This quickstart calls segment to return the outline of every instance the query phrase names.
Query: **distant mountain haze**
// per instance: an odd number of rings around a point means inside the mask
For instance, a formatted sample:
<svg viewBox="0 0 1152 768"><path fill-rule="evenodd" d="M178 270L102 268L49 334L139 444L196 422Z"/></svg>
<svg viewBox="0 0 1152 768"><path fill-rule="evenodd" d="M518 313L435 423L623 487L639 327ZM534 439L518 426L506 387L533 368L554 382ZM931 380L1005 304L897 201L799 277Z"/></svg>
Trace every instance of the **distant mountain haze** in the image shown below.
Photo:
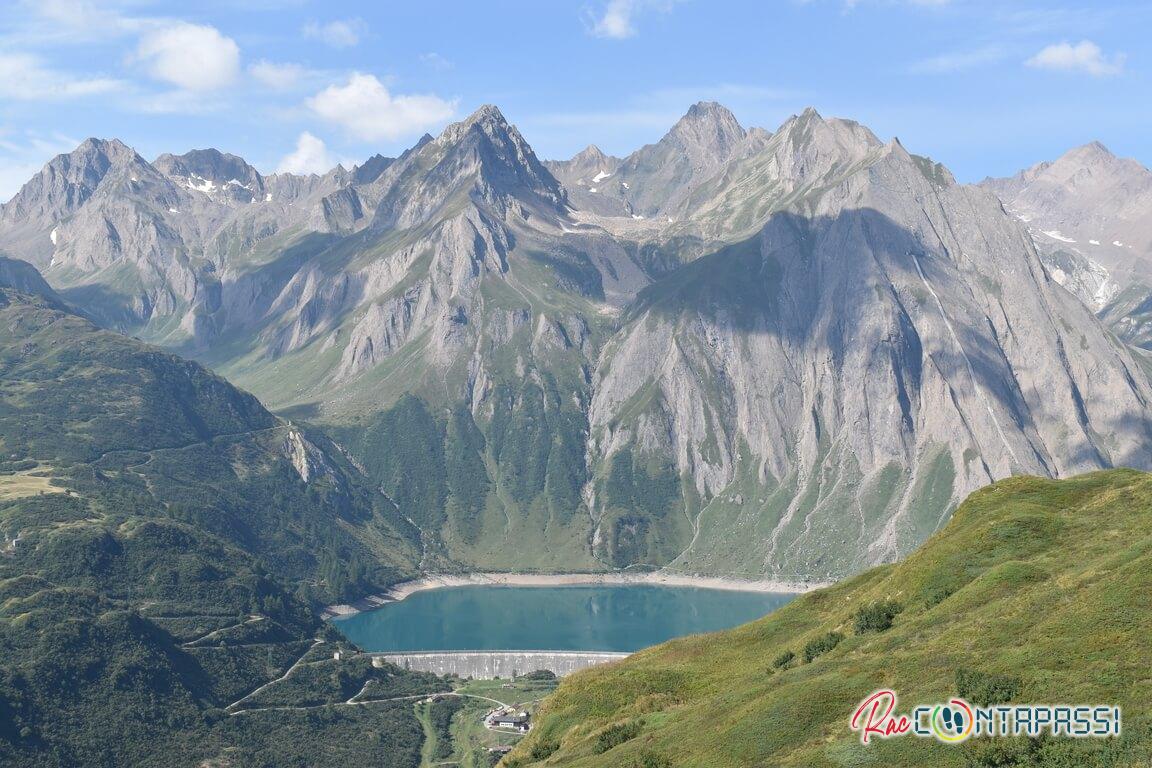
<svg viewBox="0 0 1152 768"><path fill-rule="evenodd" d="M1054 278L1099 313L1113 331L1126 340L1145 349L1152 349L1152 172L1134 160L1116 157L1102 144L1095 142L1071 150L1053 162L1040 163L1007 179L988 179L982 184L996 192L1012 213L1027 225L1048 268Z"/></svg>

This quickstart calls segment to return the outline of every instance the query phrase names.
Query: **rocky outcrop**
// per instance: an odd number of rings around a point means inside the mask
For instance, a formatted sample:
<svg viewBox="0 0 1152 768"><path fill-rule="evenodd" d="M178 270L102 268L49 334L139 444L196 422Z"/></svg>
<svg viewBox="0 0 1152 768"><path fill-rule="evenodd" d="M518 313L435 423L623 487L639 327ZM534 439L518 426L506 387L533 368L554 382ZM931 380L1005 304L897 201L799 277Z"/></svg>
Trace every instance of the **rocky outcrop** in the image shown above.
<svg viewBox="0 0 1152 768"><path fill-rule="evenodd" d="M1097 141L1071 150L1053 162L1042 162L1009 178L987 179L981 184L1001 197L1007 209L1027 226L1050 274L1095 312L1099 313L1123 339L1147 346L1148 300L1152 295L1152 172L1134 160L1117 157Z"/></svg>

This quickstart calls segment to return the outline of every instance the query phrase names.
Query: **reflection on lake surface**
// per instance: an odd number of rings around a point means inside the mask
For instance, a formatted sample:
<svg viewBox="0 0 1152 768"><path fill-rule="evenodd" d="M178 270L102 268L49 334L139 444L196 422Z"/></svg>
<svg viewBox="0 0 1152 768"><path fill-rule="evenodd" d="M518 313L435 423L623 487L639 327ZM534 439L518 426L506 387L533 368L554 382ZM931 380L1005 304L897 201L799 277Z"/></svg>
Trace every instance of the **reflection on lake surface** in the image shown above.
<svg viewBox="0 0 1152 768"><path fill-rule="evenodd" d="M680 636L729 628L768 614L796 595L648 585L581 585L556 587L476 586L445 588L415 593L402 601L333 622L340 631L366 651L467 650L572 650L633 651Z"/></svg>

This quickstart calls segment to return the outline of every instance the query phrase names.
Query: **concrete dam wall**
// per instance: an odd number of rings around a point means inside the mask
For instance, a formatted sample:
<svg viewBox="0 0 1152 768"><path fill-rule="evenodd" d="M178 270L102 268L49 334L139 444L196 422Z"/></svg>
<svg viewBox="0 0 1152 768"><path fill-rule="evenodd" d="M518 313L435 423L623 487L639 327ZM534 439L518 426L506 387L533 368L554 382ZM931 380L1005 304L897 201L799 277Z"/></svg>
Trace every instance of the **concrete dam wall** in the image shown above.
<svg viewBox="0 0 1152 768"><path fill-rule="evenodd" d="M450 651L446 652L377 653L371 655L403 668L420 671L432 672L441 675L451 674L479 679L509 678L538 670L548 670L560 677L582 669L624 658L629 654L609 652L533 651Z"/></svg>

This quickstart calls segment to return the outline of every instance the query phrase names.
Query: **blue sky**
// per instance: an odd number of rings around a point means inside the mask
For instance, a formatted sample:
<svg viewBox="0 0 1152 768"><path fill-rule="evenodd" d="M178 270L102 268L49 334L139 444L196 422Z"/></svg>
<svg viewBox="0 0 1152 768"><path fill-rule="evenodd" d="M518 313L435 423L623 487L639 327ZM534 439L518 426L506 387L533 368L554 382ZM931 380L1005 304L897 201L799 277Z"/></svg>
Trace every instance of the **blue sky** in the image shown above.
<svg viewBox="0 0 1152 768"><path fill-rule="evenodd" d="M954 0L479 0L446 2L265 0L169 3L141 0L1 0L0 5L0 199L6 199L47 160L89 136L118 137L152 160L158 153L211 146L242 155L263 171L319 169L339 161L356 163L376 152L394 154L486 102L498 105L543 158L568 157L590 142L617 155L658 139L695 100L714 99L730 107L742 123L771 129L806 106L866 123L884 139L897 135L908 148L946 163L963 182L1007 173L1097 138L1119 153L1152 165L1151 4L1144 2L1057 2Z"/></svg>

